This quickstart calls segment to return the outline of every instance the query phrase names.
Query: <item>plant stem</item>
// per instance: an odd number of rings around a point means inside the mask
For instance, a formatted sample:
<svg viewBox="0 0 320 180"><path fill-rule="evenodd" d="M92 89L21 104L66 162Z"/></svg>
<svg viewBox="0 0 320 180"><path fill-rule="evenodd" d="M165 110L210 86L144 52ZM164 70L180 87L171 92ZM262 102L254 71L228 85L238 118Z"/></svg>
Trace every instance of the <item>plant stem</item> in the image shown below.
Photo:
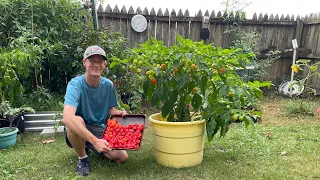
<svg viewBox="0 0 320 180"><path fill-rule="evenodd" d="M229 0L226 0L226 7L225 11L228 12Z"/></svg>
<svg viewBox="0 0 320 180"><path fill-rule="evenodd" d="M8 117L10 123L9 127L10 126L11 129L13 124L14 118L14 117Z"/></svg>
<svg viewBox="0 0 320 180"><path fill-rule="evenodd" d="M194 112L191 116L192 118L199 110L199 109L195 111Z"/></svg>

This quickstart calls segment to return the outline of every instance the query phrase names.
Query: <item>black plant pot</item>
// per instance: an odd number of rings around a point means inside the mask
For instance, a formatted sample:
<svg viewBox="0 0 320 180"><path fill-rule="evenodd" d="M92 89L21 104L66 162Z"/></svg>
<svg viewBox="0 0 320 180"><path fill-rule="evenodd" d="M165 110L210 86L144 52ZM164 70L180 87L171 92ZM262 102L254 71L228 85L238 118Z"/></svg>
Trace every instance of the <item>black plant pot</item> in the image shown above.
<svg viewBox="0 0 320 180"><path fill-rule="evenodd" d="M19 114L16 118L15 118L13 122L14 126L15 126L19 129L18 134L26 132L25 131L25 126L24 117L24 113Z"/></svg>
<svg viewBox="0 0 320 180"><path fill-rule="evenodd" d="M10 124L9 120L5 118L1 115L0 116L0 128L5 127L9 127L10 125Z"/></svg>
<svg viewBox="0 0 320 180"><path fill-rule="evenodd" d="M13 127L17 127L19 131L18 130L18 134L23 133L24 133L25 129L24 118L24 113L22 113L18 115L13 121ZM4 117L0 115L0 128L5 127L10 127L10 121L6 118L4 118Z"/></svg>

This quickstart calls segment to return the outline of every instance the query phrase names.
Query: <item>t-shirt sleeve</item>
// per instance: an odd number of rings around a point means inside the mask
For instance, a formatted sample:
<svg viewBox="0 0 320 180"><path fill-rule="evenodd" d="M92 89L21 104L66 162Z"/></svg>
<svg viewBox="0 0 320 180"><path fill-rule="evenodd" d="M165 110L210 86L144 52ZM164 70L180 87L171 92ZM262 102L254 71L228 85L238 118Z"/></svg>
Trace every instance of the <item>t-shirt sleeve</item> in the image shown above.
<svg viewBox="0 0 320 180"><path fill-rule="evenodd" d="M76 108L78 107L80 99L80 91L79 84L73 81L70 81L67 86L67 90L66 91L64 105L70 105Z"/></svg>
<svg viewBox="0 0 320 180"><path fill-rule="evenodd" d="M118 106L116 95L116 92L112 83L110 90L111 88L110 93L110 107L109 108Z"/></svg>

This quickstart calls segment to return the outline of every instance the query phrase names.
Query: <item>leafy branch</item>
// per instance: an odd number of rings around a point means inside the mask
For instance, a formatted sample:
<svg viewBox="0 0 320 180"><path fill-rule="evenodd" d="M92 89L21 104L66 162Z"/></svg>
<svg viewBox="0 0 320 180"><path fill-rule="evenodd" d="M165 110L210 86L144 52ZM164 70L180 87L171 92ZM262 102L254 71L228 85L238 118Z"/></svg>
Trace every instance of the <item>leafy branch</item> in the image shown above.
<svg viewBox="0 0 320 180"><path fill-rule="evenodd" d="M310 79L310 78L316 75L319 79L320 77L320 72L318 72L318 68L320 64L320 62L315 63L310 65L308 64L312 61L311 60L305 59L299 59L296 64L292 65L291 67L295 73L298 73L300 69L301 71L305 70L306 74L306 76L300 80L296 81L298 80L293 81L289 86L289 88L291 88L295 85L298 85L298 90L301 91L304 86L312 91L315 96L316 94L316 90L310 86L309 87ZM306 91L305 94L307 93Z"/></svg>

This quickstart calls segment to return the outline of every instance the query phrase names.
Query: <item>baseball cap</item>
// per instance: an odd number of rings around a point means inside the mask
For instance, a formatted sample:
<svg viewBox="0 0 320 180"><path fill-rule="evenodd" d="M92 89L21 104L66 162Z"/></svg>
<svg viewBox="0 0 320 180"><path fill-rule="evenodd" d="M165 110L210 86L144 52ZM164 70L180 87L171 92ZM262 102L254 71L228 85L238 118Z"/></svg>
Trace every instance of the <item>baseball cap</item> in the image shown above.
<svg viewBox="0 0 320 180"><path fill-rule="evenodd" d="M104 59L107 60L106 54L104 50L100 47L96 45L92 45L94 46L89 46L86 50L84 54L83 59L87 59L89 57L93 55L97 55L95 54L103 56Z"/></svg>

